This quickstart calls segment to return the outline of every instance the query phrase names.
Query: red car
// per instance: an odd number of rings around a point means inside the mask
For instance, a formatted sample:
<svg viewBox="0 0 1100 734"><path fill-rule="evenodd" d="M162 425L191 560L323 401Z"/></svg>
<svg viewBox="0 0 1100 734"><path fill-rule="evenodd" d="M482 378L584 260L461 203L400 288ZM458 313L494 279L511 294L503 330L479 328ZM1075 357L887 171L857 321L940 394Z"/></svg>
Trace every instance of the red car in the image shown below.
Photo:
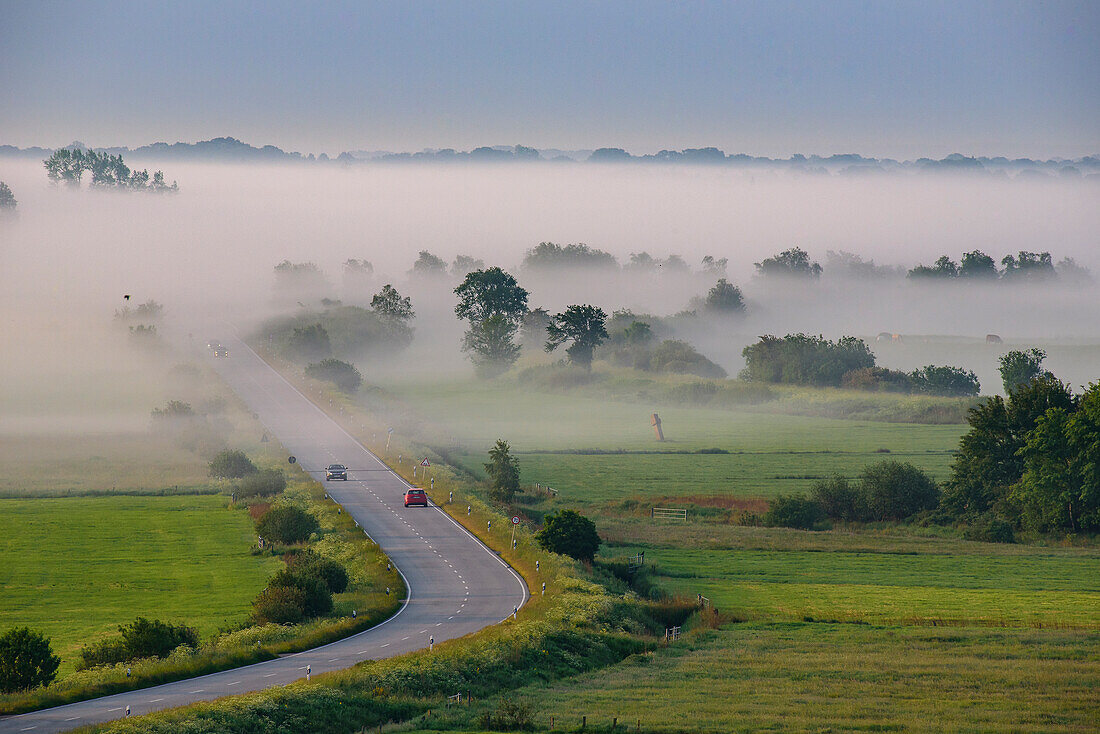
<svg viewBox="0 0 1100 734"><path fill-rule="evenodd" d="M423 489L415 488L411 488L405 493L404 502L405 507L409 507L411 505L420 505L426 507L428 506L428 498L425 491Z"/></svg>

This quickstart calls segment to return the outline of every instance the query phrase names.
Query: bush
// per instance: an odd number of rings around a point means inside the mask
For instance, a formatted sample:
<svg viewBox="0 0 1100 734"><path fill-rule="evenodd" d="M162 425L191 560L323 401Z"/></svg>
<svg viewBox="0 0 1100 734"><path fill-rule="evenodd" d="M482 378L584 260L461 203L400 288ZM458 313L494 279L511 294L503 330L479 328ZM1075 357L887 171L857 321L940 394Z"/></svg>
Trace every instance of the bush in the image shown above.
<svg viewBox="0 0 1100 734"><path fill-rule="evenodd" d="M330 591L335 594L342 593L346 590L349 582L348 574L344 566L334 560L325 558L309 550L292 555L287 566L296 571L314 575L322 579Z"/></svg>
<svg viewBox="0 0 1100 734"><path fill-rule="evenodd" d="M762 336L758 342L744 348L742 352L747 364L741 375L743 379L776 383L799 384L822 386L839 386L844 375L854 370L875 367L875 358L863 341L854 337L843 337L835 342L820 337L803 334L789 334L782 338L769 335Z"/></svg>
<svg viewBox="0 0 1100 734"><path fill-rule="evenodd" d="M940 490L936 483L923 471L911 464L894 461L884 461L865 468L861 475L862 489L867 502L869 518L875 520L900 520L922 511L935 509L939 502Z"/></svg>
<svg viewBox="0 0 1100 734"><path fill-rule="evenodd" d="M252 618L255 623L260 624L272 623L279 624L293 624L302 621L305 617L305 595L300 589L290 586L267 586L256 598L253 602Z"/></svg>
<svg viewBox="0 0 1100 734"><path fill-rule="evenodd" d="M80 651L81 661L78 667L87 668L102 665L109 665L141 658L165 658L179 646L198 647L198 637L196 631L191 627L138 617L132 623L118 628L122 636L84 646Z"/></svg>
<svg viewBox="0 0 1100 734"><path fill-rule="evenodd" d="M309 364L305 369L305 374L311 378L330 382L343 392L348 393L354 393L362 383L362 376L355 366L349 363L332 358L328 358L316 363Z"/></svg>
<svg viewBox="0 0 1100 734"><path fill-rule="evenodd" d="M243 451L238 450L224 449L214 456L209 465L209 472L211 476L218 478L237 479L257 473L258 469Z"/></svg>
<svg viewBox="0 0 1100 734"><path fill-rule="evenodd" d="M649 370L655 372L664 372L678 374L690 374L707 378L723 378L727 376L725 370L701 354L686 342L677 340L665 340L652 351L649 361Z"/></svg>
<svg viewBox="0 0 1100 734"><path fill-rule="evenodd" d="M49 639L42 634L25 627L11 629L0 636L0 692L9 693L32 689L42 685L48 685L55 677L61 659L53 654Z"/></svg>
<svg viewBox="0 0 1100 734"><path fill-rule="evenodd" d="M910 376L915 391L928 394L941 396L956 397L977 396L980 391L980 383L974 372L954 367L929 365L912 372Z"/></svg>
<svg viewBox="0 0 1100 734"><path fill-rule="evenodd" d="M964 529L964 538L972 541L996 543L1015 543L1014 529L1010 523L993 515L984 515Z"/></svg>
<svg viewBox="0 0 1100 734"><path fill-rule="evenodd" d="M541 547L549 551L569 556L582 561L592 561L601 542L593 522L584 516L572 510L562 510L556 513L546 516L543 527L536 533L536 538Z"/></svg>
<svg viewBox="0 0 1100 734"><path fill-rule="evenodd" d="M832 519L850 522L857 522L865 520L868 514L867 501L862 487L858 485L853 486L847 478L838 475L830 478L818 480L813 484L811 491L811 498L821 509L824 515Z"/></svg>
<svg viewBox="0 0 1100 734"><path fill-rule="evenodd" d="M270 541L286 545L305 541L313 533L319 530L319 523L313 515L297 507L287 505L273 508L261 517L256 524L257 530L260 536Z"/></svg>
<svg viewBox="0 0 1100 734"><path fill-rule="evenodd" d="M823 519L824 514L821 507L814 501L801 495L784 496L780 495L771 504L768 510L763 517L763 524L770 527L784 527L811 530Z"/></svg>
<svg viewBox="0 0 1100 734"><path fill-rule="evenodd" d="M287 480L283 471L279 469L266 469L245 477L237 486L236 493L239 499L277 495L285 490L287 485Z"/></svg>
<svg viewBox="0 0 1100 734"><path fill-rule="evenodd" d="M318 616L330 612L333 607L332 594L324 579L307 569L297 569L285 568L277 573L268 584L269 587L280 587L296 589L302 593L302 609L305 616L310 617Z"/></svg>
<svg viewBox="0 0 1100 734"><path fill-rule="evenodd" d="M905 372L878 367L866 367L846 372L841 379L841 386L847 389L870 391L907 393L913 390L913 380L910 375Z"/></svg>

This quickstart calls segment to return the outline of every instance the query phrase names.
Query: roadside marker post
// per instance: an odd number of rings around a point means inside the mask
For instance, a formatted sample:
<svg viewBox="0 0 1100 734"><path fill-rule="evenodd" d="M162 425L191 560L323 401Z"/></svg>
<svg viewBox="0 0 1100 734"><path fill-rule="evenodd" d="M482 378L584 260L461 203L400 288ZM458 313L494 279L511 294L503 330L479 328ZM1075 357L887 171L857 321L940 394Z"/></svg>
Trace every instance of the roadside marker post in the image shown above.
<svg viewBox="0 0 1100 734"><path fill-rule="evenodd" d="M517 516L513 516L511 519L512 526L511 541L512 548L515 549L516 545L515 530L521 519Z"/></svg>

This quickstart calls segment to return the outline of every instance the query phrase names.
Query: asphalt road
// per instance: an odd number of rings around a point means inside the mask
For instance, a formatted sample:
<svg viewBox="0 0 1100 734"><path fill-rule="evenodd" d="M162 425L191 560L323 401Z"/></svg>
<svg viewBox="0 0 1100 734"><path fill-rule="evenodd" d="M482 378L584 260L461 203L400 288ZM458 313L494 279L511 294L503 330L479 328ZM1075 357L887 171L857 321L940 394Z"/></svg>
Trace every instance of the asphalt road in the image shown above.
<svg viewBox="0 0 1100 734"><path fill-rule="evenodd" d="M364 660L389 657L428 647L432 636L436 643L468 634L503 620L528 599L526 584L501 559L436 506L403 508L403 494L408 485L241 342L227 333L218 335L230 350L230 358L212 360L221 376L310 474L324 483L324 466L338 462L349 466L349 481L326 482L327 490L387 553L406 580L410 595L397 615L371 629L321 647L269 661L186 680L0 719L0 732L57 732L88 724L144 713L295 682L307 676L345 668Z"/></svg>

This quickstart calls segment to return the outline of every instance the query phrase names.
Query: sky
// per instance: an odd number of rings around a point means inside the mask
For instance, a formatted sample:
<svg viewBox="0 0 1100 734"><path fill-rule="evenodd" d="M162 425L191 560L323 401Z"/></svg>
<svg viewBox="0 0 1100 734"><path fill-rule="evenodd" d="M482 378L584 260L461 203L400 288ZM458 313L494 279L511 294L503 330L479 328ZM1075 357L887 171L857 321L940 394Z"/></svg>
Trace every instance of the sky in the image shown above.
<svg viewBox="0 0 1100 734"><path fill-rule="evenodd" d="M713 145L728 151L773 156L854 152L905 159L953 154L1075 158L1100 151L1100 3L997 0L783 2L400 2L33 2L0 0L0 144L60 146L78 139L94 147L201 140L224 135L310 154L511 144L577 149L613 146L639 153Z"/></svg>

